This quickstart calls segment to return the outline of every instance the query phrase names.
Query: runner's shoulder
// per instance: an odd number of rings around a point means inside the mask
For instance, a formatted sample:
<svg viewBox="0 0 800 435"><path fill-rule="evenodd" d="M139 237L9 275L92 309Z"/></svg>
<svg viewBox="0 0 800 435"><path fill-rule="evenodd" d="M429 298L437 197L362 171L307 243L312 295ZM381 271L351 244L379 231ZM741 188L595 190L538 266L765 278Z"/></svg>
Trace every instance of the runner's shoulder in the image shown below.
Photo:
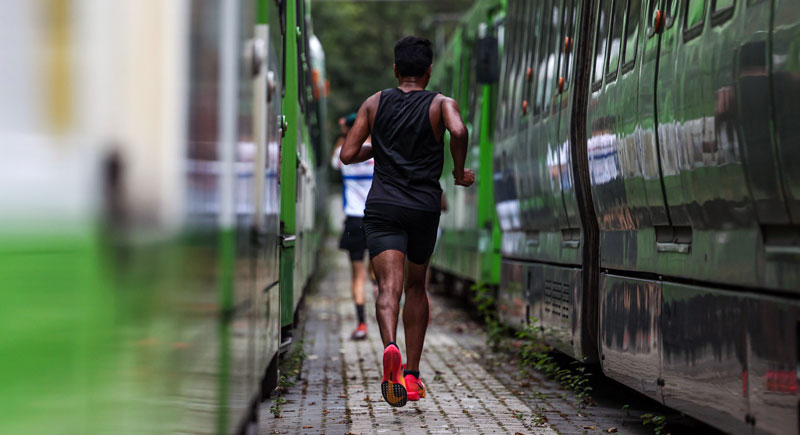
<svg viewBox="0 0 800 435"><path fill-rule="evenodd" d="M452 98L441 93L437 93L433 100L433 103L439 105L453 103L457 104L457 102Z"/></svg>
<svg viewBox="0 0 800 435"><path fill-rule="evenodd" d="M370 108L377 108L378 104L379 103L382 91L378 91L369 97L364 101L363 106Z"/></svg>

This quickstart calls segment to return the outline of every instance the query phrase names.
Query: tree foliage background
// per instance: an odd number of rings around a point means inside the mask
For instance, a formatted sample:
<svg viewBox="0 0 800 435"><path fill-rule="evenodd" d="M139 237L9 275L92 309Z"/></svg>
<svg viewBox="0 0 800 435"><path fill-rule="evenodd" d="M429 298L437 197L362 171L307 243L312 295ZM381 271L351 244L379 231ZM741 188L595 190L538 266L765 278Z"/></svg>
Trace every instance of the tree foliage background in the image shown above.
<svg viewBox="0 0 800 435"><path fill-rule="evenodd" d="M396 84L392 69L394 43L404 36L413 35L428 38L436 44L437 29L436 17L443 21L438 30L446 37L457 26L456 16L466 11L472 4L474 0L440 0L416 1L312 0L311 9L314 31L325 49L327 75L330 83L329 114L333 132L339 131L333 125L339 117L356 110L369 95ZM436 66L436 50L434 56L434 69Z"/></svg>

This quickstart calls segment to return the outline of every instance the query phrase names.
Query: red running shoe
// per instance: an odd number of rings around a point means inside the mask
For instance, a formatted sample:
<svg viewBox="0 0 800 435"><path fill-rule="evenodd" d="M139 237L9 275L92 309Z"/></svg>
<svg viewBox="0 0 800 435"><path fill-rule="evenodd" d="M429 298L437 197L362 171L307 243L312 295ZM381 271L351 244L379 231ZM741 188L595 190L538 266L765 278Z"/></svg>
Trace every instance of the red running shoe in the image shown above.
<svg viewBox="0 0 800 435"><path fill-rule="evenodd" d="M351 339L354 340L362 340L366 338L367 336L367 325L364 323L360 323L356 329L355 329L351 335Z"/></svg>
<svg viewBox="0 0 800 435"><path fill-rule="evenodd" d="M405 375L405 382L407 390L407 396L409 401L417 401L421 399L426 397L426 391L424 383L418 378L411 374L407 374L409 375Z"/></svg>
<svg viewBox="0 0 800 435"><path fill-rule="evenodd" d="M393 343L385 348L383 356L383 376L381 386L382 395L385 401L392 406L397 407L401 407L406 405L408 398L402 367L402 357L399 348Z"/></svg>

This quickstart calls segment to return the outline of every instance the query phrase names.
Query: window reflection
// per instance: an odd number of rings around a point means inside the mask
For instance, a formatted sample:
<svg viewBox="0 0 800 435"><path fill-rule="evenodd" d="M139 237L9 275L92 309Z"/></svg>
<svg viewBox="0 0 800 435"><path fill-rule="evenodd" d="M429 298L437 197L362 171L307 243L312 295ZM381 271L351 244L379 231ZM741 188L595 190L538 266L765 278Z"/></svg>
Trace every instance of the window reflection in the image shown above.
<svg viewBox="0 0 800 435"><path fill-rule="evenodd" d="M638 31L641 13L641 0L630 0L627 15L627 21L625 35L624 64L634 61L637 47Z"/></svg>
<svg viewBox="0 0 800 435"><path fill-rule="evenodd" d="M608 72L612 73L617 71L619 61L623 31L623 22L625 11L625 0L616 0L614 3L612 20L611 25L611 36L608 68Z"/></svg>
<svg viewBox="0 0 800 435"><path fill-rule="evenodd" d="M603 66L605 58L606 48L608 36L608 19L612 3L610 0L600 0L599 9L599 14L597 24L597 34L595 46L595 56L594 77L594 81L597 82L601 81L603 76Z"/></svg>

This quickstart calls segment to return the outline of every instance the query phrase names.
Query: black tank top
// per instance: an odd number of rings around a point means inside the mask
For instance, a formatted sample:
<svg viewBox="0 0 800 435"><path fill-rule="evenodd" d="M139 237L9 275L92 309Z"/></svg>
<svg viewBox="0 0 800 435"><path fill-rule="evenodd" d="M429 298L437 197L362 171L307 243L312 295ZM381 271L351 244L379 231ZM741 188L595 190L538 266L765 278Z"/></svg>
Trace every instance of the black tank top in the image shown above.
<svg viewBox="0 0 800 435"><path fill-rule="evenodd" d="M439 93L423 90L411 91L406 93L396 88L382 91L372 130L373 157L375 162L373 183L365 204L385 203L404 206L413 209L427 211L441 212L441 199L442 191L439 181L443 168L444 152L442 143L437 140L432 128L429 115L430 106L434 98Z"/></svg>

